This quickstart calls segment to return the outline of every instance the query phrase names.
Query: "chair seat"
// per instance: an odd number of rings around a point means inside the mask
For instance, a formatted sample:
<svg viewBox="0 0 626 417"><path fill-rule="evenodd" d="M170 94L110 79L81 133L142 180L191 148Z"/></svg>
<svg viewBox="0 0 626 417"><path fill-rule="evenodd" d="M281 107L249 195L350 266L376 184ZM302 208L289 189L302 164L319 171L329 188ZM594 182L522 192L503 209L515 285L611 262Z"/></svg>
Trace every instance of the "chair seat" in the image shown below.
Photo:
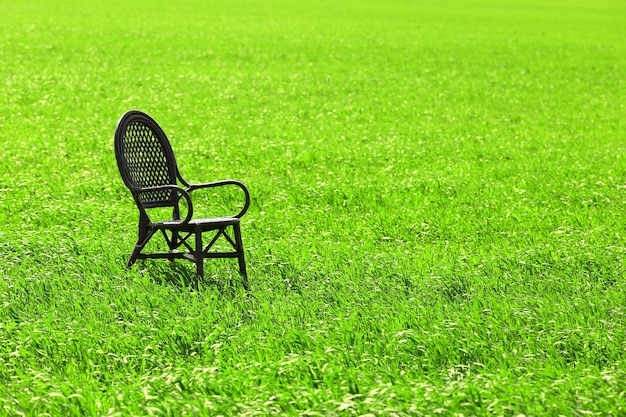
<svg viewBox="0 0 626 417"><path fill-rule="evenodd" d="M172 229L183 231L194 231L198 225L204 230L218 229L224 226L228 226L238 224L240 223L240 219L235 217L218 217L214 218L200 218L192 219L187 223L183 225L178 221L169 221L152 223L153 226L157 228Z"/></svg>

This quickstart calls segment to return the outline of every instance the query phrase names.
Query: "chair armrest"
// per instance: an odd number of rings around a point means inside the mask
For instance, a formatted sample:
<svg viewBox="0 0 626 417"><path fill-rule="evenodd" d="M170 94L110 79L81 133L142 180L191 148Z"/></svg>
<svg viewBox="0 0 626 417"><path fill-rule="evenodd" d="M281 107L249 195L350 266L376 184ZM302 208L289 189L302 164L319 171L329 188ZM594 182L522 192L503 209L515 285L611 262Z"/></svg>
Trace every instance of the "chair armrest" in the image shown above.
<svg viewBox="0 0 626 417"><path fill-rule="evenodd" d="M245 199L244 206L239 213L232 217L241 218L247 211L250 205L250 194L246 186L242 183L238 181L234 180L224 180L220 181L198 184L188 184L187 192L191 192L200 189L218 187L222 186L233 185L239 187L243 191Z"/></svg>
<svg viewBox="0 0 626 417"><path fill-rule="evenodd" d="M134 190L138 197L142 193L150 192L168 190L174 190L182 195L185 199L187 203L187 215L179 224L183 225L188 223L192 219L193 213L193 205L191 197L188 191L181 187L177 185L162 185L164 186L159 186L142 188L138 188Z"/></svg>

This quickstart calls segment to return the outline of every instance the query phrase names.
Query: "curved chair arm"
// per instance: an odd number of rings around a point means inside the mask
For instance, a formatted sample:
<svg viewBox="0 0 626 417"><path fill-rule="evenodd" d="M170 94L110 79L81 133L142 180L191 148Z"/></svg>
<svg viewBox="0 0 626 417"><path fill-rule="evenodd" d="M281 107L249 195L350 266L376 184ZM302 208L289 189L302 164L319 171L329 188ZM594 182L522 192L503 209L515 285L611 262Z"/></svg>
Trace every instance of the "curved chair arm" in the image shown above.
<svg viewBox="0 0 626 417"><path fill-rule="evenodd" d="M186 217L177 224L183 225L188 223L192 219L193 213L193 205L191 197L188 191L181 187L177 185L163 185L161 186L150 187L142 188L137 188L132 191L138 195L142 193L158 191L169 190L169 189L174 190L179 193L184 197L186 201L188 206L187 213Z"/></svg>
<svg viewBox="0 0 626 417"><path fill-rule="evenodd" d="M242 183L238 181L234 180L224 180L222 181L212 182L208 183L196 184L185 184L188 185L187 191L191 192L198 189L218 187L220 186L233 185L239 187L244 193L245 197L245 201L244 206L239 213L232 217L241 218L247 211L250 205L250 194L246 186Z"/></svg>

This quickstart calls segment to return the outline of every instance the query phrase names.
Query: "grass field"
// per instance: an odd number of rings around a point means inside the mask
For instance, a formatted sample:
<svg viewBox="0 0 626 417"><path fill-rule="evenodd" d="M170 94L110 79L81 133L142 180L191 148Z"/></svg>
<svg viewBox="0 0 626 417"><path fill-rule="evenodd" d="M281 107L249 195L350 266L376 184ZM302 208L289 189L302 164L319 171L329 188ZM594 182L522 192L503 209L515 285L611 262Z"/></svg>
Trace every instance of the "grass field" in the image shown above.
<svg viewBox="0 0 626 417"><path fill-rule="evenodd" d="M617 416L626 414L626 158L626 5L620 0L413 0L300 0L211 0L78 2L70 0L15 2L0 0L0 277L0 415L452 415ZM184 284L195 272L192 263L140 262L130 271L123 266L134 243L137 211L118 174L111 141L117 118L131 108L152 114L169 136L184 176L194 182L238 178L250 188L253 201L242 227L251 285L249 296L241 289L234 261L207 262L207 280L198 292ZM203 215L220 214L229 197L203 195Z"/></svg>

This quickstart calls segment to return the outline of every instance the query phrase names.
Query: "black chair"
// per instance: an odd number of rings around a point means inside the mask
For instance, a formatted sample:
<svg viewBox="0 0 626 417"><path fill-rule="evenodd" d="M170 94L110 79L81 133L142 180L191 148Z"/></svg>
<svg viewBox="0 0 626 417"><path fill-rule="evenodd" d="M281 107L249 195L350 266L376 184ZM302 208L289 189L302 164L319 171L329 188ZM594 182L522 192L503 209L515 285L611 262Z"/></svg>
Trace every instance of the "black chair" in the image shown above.
<svg viewBox="0 0 626 417"><path fill-rule="evenodd" d="M239 181L229 180L200 184L191 184L185 181L179 172L174 154L168 139L163 131L151 117L140 111L132 110L123 114L117 124L114 138L116 159L122 179L131 192L139 211L138 239L127 263L129 269L137 259L157 258L164 259L186 259L196 263L197 277L202 278L204 274L204 258L237 258L244 285L248 290L248 283L240 225L240 219L246 212L250 204L250 195L248 189ZM240 188L244 193L243 207L235 216L211 218L193 218L193 206L191 193L196 190L223 186L235 186ZM143 253L142 251L148 242L159 230L162 234L169 250L155 253ZM172 212L171 219L156 221L151 220L149 213L158 208L171 208ZM218 241L227 242L228 249L224 251L211 250ZM186 201L186 216L181 219L180 199ZM205 246L203 238L204 232L212 232L213 236Z"/></svg>

